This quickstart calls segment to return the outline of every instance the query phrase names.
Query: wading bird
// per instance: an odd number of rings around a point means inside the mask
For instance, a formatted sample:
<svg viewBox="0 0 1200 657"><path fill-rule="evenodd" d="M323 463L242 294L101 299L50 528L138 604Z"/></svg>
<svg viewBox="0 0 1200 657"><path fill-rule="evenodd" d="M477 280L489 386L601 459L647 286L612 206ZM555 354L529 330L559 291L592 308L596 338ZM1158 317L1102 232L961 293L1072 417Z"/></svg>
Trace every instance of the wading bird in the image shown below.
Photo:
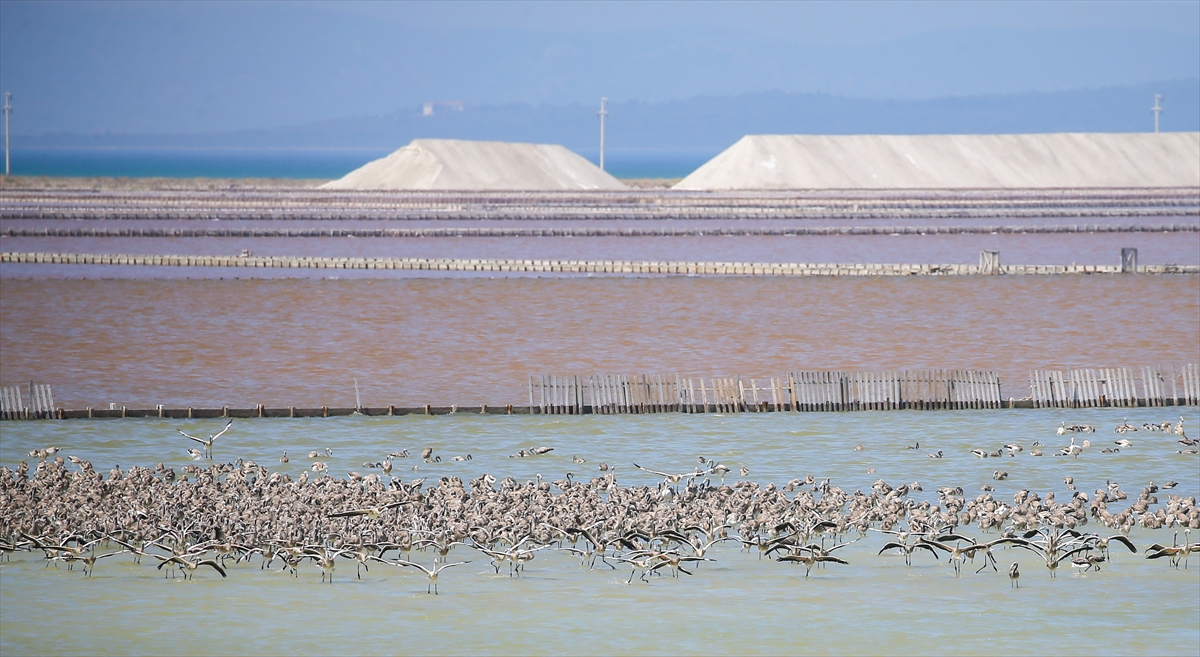
<svg viewBox="0 0 1200 657"><path fill-rule="evenodd" d="M444 570L448 568L466 564L471 562L460 562L437 564L430 568L418 563L403 560L387 561L378 558L374 559L390 565L409 567L421 570L427 575L429 582L427 589L427 594L429 594L431 588L434 595L438 594L437 587L438 575Z"/></svg>
<svg viewBox="0 0 1200 657"><path fill-rule="evenodd" d="M778 558L777 561L782 562L803 563L806 567L806 573L805 577L808 578L814 565L818 563L829 562L838 563L844 565L849 565L849 562L836 557L825 555L824 556L811 553L805 554L791 554Z"/></svg>
<svg viewBox="0 0 1200 657"><path fill-rule="evenodd" d="M95 552L95 547L93 544L93 549L90 555L79 558L84 566L84 575L90 577L94 572L94 568L96 561L109 557L127 552L123 550L97 555Z"/></svg>
<svg viewBox="0 0 1200 657"><path fill-rule="evenodd" d="M191 435L177 428L179 433L192 440L200 443L204 445L206 458L212 459L212 447L214 442L228 431L232 425L232 418L222 430L214 434L210 434L207 439L202 439Z"/></svg>
<svg viewBox="0 0 1200 657"><path fill-rule="evenodd" d="M678 474L672 474L651 470L643 467L633 462L633 466L649 473L664 477L664 481L673 485L678 485L680 481L686 478L694 477L709 473L712 470L702 471L698 468L693 472Z"/></svg>
<svg viewBox="0 0 1200 657"><path fill-rule="evenodd" d="M189 573L194 580L195 572L200 566L209 566L218 572L223 578L227 577L226 572L217 561L211 559L201 560L190 560L185 559L181 556L175 556L162 559L158 567L160 570L169 563L176 564L183 570L185 580L189 579Z"/></svg>
<svg viewBox="0 0 1200 657"><path fill-rule="evenodd" d="M413 503L409 501L399 501L387 504L381 507L368 507L327 514L327 517L332 518L349 517L366 516L371 520L377 520L384 511L407 504Z"/></svg>
<svg viewBox="0 0 1200 657"><path fill-rule="evenodd" d="M901 542L889 542L882 547L878 554L882 554L885 551L891 549L900 549L904 554L906 565L911 566L911 556L915 549L920 548L927 550L936 557L935 559L941 560L934 547L926 543L918 542L911 545Z"/></svg>

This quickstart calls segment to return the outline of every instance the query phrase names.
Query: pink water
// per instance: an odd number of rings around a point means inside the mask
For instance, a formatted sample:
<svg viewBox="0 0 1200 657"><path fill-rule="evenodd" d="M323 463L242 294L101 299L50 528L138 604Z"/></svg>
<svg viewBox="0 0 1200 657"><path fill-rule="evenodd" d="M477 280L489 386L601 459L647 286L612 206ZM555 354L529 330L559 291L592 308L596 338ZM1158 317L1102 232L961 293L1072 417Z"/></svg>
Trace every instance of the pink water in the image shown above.
<svg viewBox="0 0 1200 657"><path fill-rule="evenodd" d="M173 406L348 406L354 403L353 378L358 378L364 406L526 403L526 380L530 374L677 373L694 376L776 377L797 369L979 368L999 371L1005 396L1025 397L1030 368L1139 366L1200 361L1200 276L1108 276L814 279L750 278L465 279L103 280L11 278L7 265L0 283L0 374L5 386L35 381L53 384L57 403L71 409L115 403L132 407Z"/></svg>

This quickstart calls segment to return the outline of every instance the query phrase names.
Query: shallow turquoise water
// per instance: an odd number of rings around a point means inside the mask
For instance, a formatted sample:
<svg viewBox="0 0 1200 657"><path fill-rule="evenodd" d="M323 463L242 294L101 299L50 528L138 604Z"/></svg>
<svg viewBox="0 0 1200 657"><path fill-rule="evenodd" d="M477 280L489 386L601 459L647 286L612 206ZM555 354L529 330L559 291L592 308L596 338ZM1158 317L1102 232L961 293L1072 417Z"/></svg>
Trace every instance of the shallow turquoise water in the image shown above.
<svg viewBox="0 0 1200 657"><path fill-rule="evenodd" d="M548 653L677 652L914 654L950 650L957 653L1194 654L1200 651L1200 560L1186 571L1122 551L1100 573L1074 574L1066 570L1053 580L1030 551L996 550L1002 569L955 578L949 564L919 554L907 568L902 557L875 554L887 539L873 532L839 553L852 565L817 569L805 580L803 569L763 559L729 544L715 548L694 576L627 583L628 568L588 570L569 554L541 551L521 579L495 573L482 556L460 546L451 557L473 562L442 574L439 596L428 596L423 575L376 565L358 581L350 561L339 565L334 584L323 584L317 568L302 565L299 578L259 570L257 563L232 566L227 580L202 570L195 581L167 580L149 564L135 565L123 555L100 562L93 578L43 565L40 554L23 553L0 565L0 647L4 654L307 653ZM1032 410L799 414L595 416L476 416L239 420L214 449L218 460L248 459L296 475L309 466L308 451L331 447L330 475L341 476L398 449L431 447L446 460L417 466L398 458L394 473L405 478L446 475L560 479L567 472L590 479L601 460L615 466L621 485L654 485L660 479L634 469L633 462L661 470L690 471L699 455L715 458L765 485L812 474L850 491L883 479L894 485L918 480L925 490L910 497L935 500L937 486L961 486L973 497L985 482L1004 500L1022 487L1068 499L1063 477L1069 475L1089 494L1111 479L1133 497L1149 482L1179 481L1178 488L1157 494L1200 495L1200 461L1162 433L1129 433L1134 446L1112 455L1098 452L1118 437L1111 429L1127 415L1133 424L1177 419L1182 410L1190 433L1200 433L1200 412L1190 409ZM11 467L31 448L56 445L106 471L114 465L185 465L188 442L174 431L213 432L220 422L147 420L5 422L0 425L0 462ZM1101 431L1083 436L1096 444L1079 459L1029 456L1034 439L1052 448L1067 443L1053 431L1061 422L1097 424ZM1015 458L977 460L969 450L1016 441L1027 449ZM1171 530L1132 532L1134 543L1171 542ZM509 459L513 451L545 444L556 449L542 458ZM1003 565L1021 563L1021 589L1011 589ZM996 468L1011 473L1005 482L991 479ZM458 464L448 457L468 452L474 459ZM926 453L941 449L945 459L928 459ZM292 462L277 463L285 448ZM1084 531L1105 530L1093 521ZM919 451L901 448L919 441Z"/></svg>

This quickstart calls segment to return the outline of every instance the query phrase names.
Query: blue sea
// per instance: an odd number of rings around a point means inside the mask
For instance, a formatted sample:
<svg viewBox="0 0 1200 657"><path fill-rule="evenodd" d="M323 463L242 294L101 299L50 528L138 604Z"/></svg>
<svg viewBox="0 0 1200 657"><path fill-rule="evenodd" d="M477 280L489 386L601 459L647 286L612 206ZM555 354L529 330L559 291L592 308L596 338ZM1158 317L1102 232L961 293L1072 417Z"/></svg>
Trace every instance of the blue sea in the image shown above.
<svg viewBox="0 0 1200 657"><path fill-rule="evenodd" d="M328 179L338 178L370 161L387 155L391 150L357 149L69 149L64 148L26 149L12 150L12 175L74 177L257 178ZM617 151L606 153L606 170L617 178L683 178L717 153L708 151ZM598 164L598 152L583 151L581 155Z"/></svg>

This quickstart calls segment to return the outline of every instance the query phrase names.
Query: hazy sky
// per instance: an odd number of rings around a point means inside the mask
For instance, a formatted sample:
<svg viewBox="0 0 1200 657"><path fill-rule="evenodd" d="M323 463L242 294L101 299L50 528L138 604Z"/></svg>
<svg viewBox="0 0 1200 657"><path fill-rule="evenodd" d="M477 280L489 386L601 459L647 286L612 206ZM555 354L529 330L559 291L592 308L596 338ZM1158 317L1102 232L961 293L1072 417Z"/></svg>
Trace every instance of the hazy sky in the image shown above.
<svg viewBox="0 0 1200 657"><path fill-rule="evenodd" d="M0 89L14 93L14 133L73 132L182 133L290 125L329 118L383 114L435 100L460 100L470 104L595 104L602 95L621 101L657 101L774 90L897 99L1093 88L1200 77L1200 2L864 2L858 3L550 2L31 2L0 0Z"/></svg>
<svg viewBox="0 0 1200 657"><path fill-rule="evenodd" d="M1177 31L1194 35L1200 32L1200 2L1023 2L1014 0L957 2L933 1L911 2L880 1L862 2L696 2L663 0L656 2L413 2L409 3L353 2L336 3L341 11L422 27L453 29L485 28L518 29L550 33L590 32L614 33L641 28L714 28L734 30L761 37L808 44L863 45L879 43L936 30L977 27L1039 29L1121 28Z"/></svg>

